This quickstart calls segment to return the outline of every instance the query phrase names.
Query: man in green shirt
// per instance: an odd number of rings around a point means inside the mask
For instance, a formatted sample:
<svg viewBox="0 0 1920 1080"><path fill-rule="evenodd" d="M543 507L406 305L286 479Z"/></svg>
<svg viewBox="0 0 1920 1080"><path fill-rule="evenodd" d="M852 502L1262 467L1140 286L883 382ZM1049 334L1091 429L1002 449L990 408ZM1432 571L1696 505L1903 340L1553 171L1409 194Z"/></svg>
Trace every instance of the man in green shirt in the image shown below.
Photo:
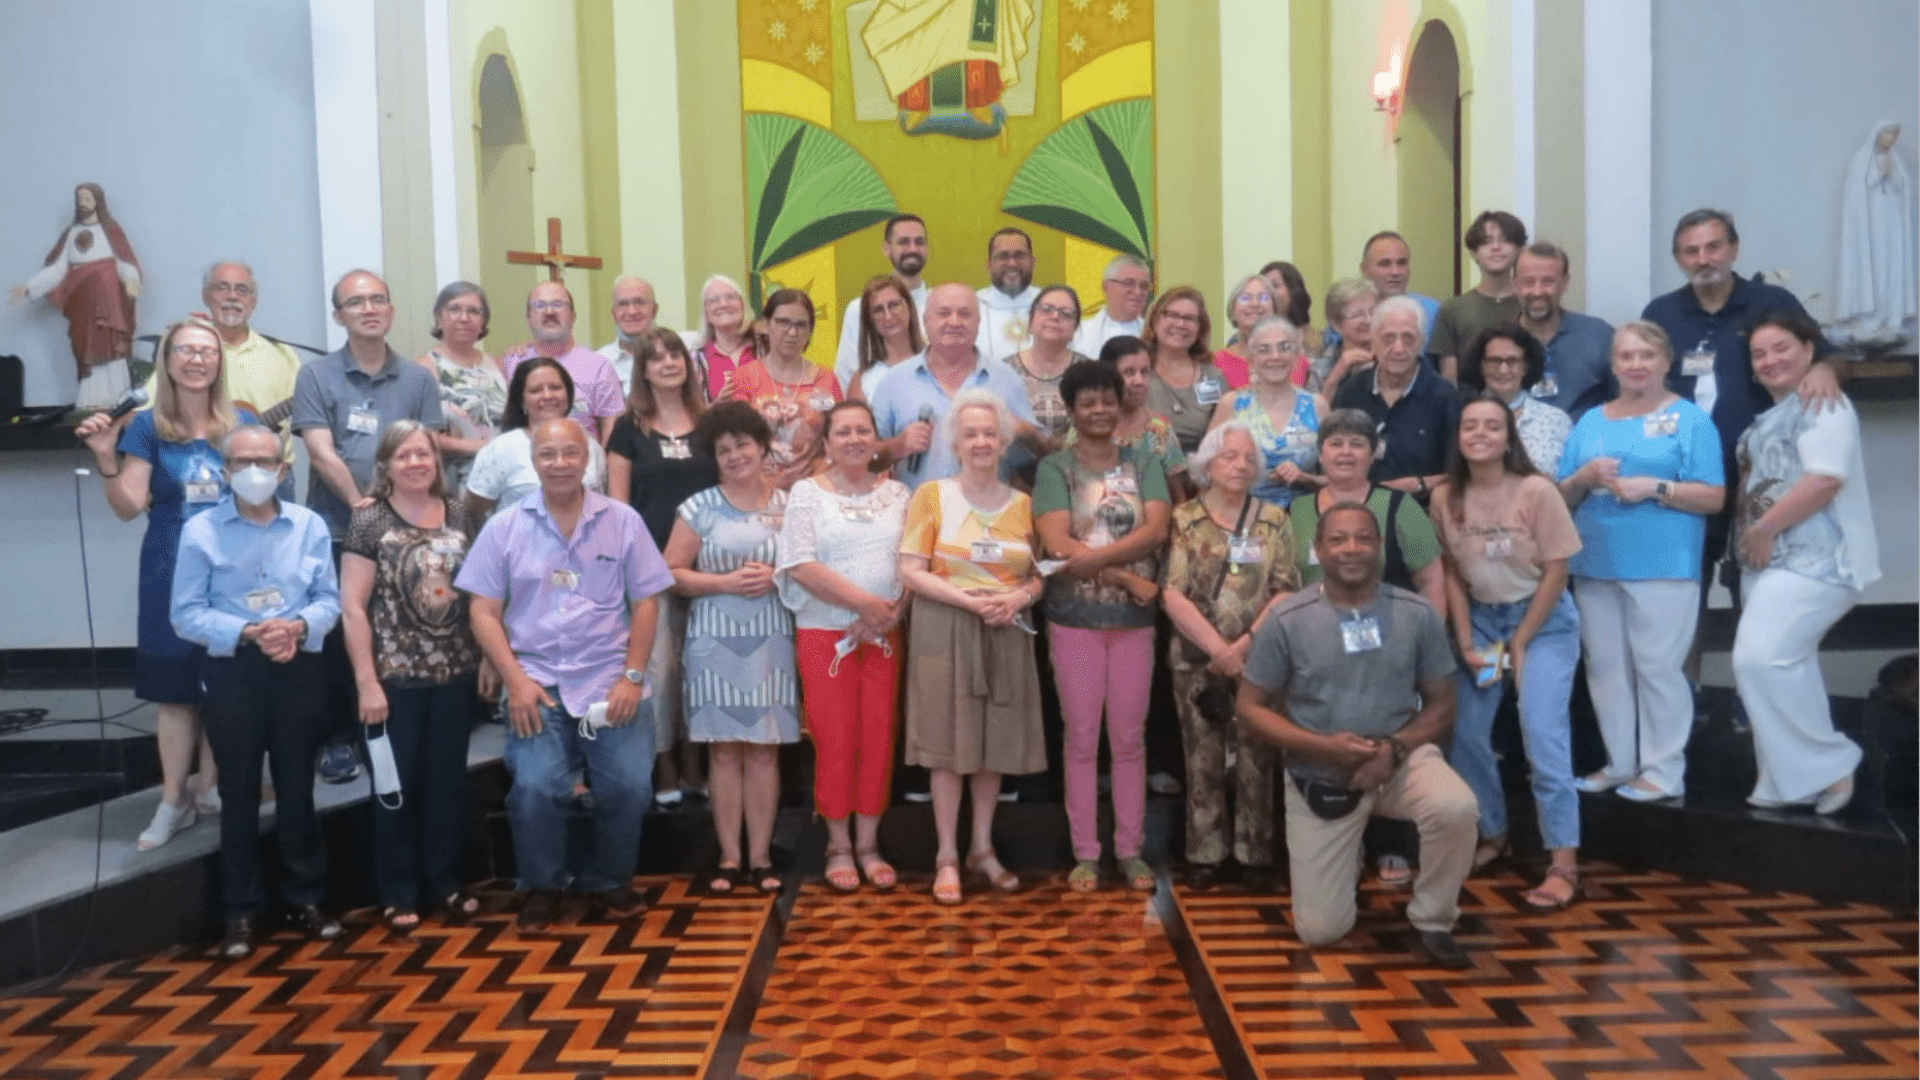
<svg viewBox="0 0 1920 1080"><path fill-rule="evenodd" d="M1441 374L1450 382L1457 381L1458 357L1481 332L1493 326L1518 320L1521 313L1513 275L1520 251L1529 242L1526 226L1514 215L1503 210L1482 211L1466 232L1462 241L1480 270L1480 280L1473 289L1443 303L1434 321L1428 351L1439 360Z"/></svg>

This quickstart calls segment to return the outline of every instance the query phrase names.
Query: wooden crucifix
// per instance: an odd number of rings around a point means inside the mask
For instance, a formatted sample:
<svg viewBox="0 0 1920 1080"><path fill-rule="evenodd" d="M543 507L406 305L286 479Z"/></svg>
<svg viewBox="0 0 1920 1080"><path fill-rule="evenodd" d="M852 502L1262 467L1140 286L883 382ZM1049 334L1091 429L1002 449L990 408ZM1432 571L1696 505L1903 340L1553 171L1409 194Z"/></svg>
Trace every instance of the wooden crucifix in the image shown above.
<svg viewBox="0 0 1920 1080"><path fill-rule="evenodd" d="M530 265L547 265L551 281L561 281L563 269L567 267L575 267L590 270L602 268L602 260L598 257L583 255L570 255L562 252L560 219L551 216L547 221L547 248L545 252L529 251L510 251L505 254L509 264Z"/></svg>

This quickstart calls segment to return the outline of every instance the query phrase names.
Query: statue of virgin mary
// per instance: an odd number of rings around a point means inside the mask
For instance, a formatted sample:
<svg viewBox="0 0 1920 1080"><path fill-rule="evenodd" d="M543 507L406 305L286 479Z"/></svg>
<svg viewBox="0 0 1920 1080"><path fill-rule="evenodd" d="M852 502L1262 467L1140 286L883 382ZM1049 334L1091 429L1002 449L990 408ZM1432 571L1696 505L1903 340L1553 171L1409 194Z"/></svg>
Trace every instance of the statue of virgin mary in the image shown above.
<svg viewBox="0 0 1920 1080"><path fill-rule="evenodd" d="M1916 299L1915 226L1912 205L1914 191L1906 167L1894 148L1901 130L1897 122L1881 121L1851 161L1843 183L1842 240L1835 319L1839 329L1857 341L1900 334L1905 321L1916 313Z"/></svg>

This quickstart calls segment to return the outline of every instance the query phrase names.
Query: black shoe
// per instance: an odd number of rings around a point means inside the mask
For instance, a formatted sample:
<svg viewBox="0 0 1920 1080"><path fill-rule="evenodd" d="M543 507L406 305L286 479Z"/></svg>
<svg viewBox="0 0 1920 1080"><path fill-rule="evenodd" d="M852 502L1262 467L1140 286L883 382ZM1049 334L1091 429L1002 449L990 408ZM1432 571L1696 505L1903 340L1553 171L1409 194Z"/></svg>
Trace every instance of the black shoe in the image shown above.
<svg viewBox="0 0 1920 1080"><path fill-rule="evenodd" d="M1210 864L1190 864L1185 874L1187 886L1192 890L1202 892L1211 890L1217 883L1217 866Z"/></svg>
<svg viewBox="0 0 1920 1080"><path fill-rule="evenodd" d="M250 957L254 949L254 921L252 916L241 915L227 917L225 935L218 949L218 954L224 959L237 961Z"/></svg>
<svg viewBox="0 0 1920 1080"><path fill-rule="evenodd" d="M1417 952L1423 953L1438 967L1449 970L1462 970L1472 966L1472 962L1466 951L1459 945L1450 932L1422 930L1415 929L1413 934Z"/></svg>
<svg viewBox="0 0 1920 1080"><path fill-rule="evenodd" d="M550 929L559 912L561 896L557 890L537 889L528 892L516 920L516 926L519 931L529 933L543 933Z"/></svg>
<svg viewBox="0 0 1920 1080"><path fill-rule="evenodd" d="M356 754L352 747L346 744L329 744L320 749L317 762L317 769L320 780L330 784L342 784L351 782L361 776L361 767Z"/></svg>
<svg viewBox="0 0 1920 1080"><path fill-rule="evenodd" d="M297 909L290 920L290 924L305 933L310 939L324 941L333 940L342 936L343 928L340 922L322 911L320 907L310 904Z"/></svg>
<svg viewBox="0 0 1920 1080"><path fill-rule="evenodd" d="M1270 894L1277 893L1279 889L1278 870L1271 866L1243 866L1241 873L1241 881L1244 888L1253 893L1260 894Z"/></svg>
<svg viewBox="0 0 1920 1080"><path fill-rule="evenodd" d="M605 916L616 919L625 919L644 912L647 906L645 899L627 884L621 884L610 888L598 890L591 894L593 900Z"/></svg>

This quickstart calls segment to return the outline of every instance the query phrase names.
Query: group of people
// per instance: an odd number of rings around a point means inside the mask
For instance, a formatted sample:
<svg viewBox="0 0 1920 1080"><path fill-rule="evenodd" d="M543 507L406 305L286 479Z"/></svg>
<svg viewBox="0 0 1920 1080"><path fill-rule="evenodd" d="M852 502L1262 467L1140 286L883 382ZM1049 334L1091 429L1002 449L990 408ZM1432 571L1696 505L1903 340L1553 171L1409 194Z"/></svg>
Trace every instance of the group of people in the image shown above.
<svg viewBox="0 0 1920 1080"><path fill-rule="evenodd" d="M163 800L140 846L159 845L203 809L221 813L228 956L248 954L264 902L255 832L266 756L279 809L282 898L314 937L340 933L321 905L324 858L312 804L314 757L347 724L374 765L381 919L404 933L430 908L477 910L460 877L468 738L476 698L504 712L522 931L549 927L569 887L617 918L643 906L630 884L647 807L700 787L701 749L720 857L707 888L780 890L771 850L783 745L811 738L832 888L896 885L878 838L896 759L928 770L937 843L932 899L959 904L970 878L996 891L1021 887L992 846L1002 779L1049 768L1041 683L1057 690L1072 890L1100 888L1107 846L1127 888L1156 887L1143 856L1150 704L1157 672L1169 681L1184 758L1187 877L1199 889L1232 872L1257 888L1274 881L1276 782L1282 794L1295 926L1314 945L1348 932L1369 817L1412 820L1418 852L1375 844L1382 880L1414 888L1408 918L1435 963L1469 962L1451 935L1463 879L1508 852L1508 817L1491 730L1504 693L1515 693L1548 871L1524 902L1551 911L1579 897L1580 791L1651 801L1681 797L1693 707L1686 664L1708 577L1726 550L1748 575L1733 667L1755 731L1758 806L1844 807L1861 752L1832 728L1814 651L1878 571L1858 430L1818 329L1787 291L1736 276L1733 219L1707 209L1680 220L1673 251L1689 282L1619 329L1562 307L1570 260L1503 211L1481 214L1464 238L1482 273L1475 290L1441 304L1407 292L1410 250L1393 232L1367 241L1358 276L1329 286L1321 327L1299 270L1279 261L1236 283L1221 346L1200 290L1155 291L1148 266L1124 255L1107 266L1094 318L1068 285L1035 286L1031 238L1009 227L990 239L987 289L924 283L928 233L911 213L887 221L882 248L892 267L848 306L832 368L807 358L818 316L805 291L777 288L754 313L737 284L716 275L702 289L703 328L687 336L656 325L652 287L629 276L613 286L617 339L598 352L576 343L569 290L544 281L526 299L531 341L496 358L483 351L491 310L479 286L449 284L434 303L435 348L410 362L387 347L393 305L376 274L347 273L330 298L347 345L304 366L248 326L257 288L244 264L220 263L206 277L206 311L168 329L151 411L82 423L116 513L146 513L136 693L160 704ZM1597 773L1574 775L1569 701L1581 657L1609 759ZM291 502L288 445L272 428L282 399L311 463L307 507ZM589 793L595 838L583 861L569 865L564 818ZM1111 837L1100 835L1101 789L1111 789Z"/></svg>

